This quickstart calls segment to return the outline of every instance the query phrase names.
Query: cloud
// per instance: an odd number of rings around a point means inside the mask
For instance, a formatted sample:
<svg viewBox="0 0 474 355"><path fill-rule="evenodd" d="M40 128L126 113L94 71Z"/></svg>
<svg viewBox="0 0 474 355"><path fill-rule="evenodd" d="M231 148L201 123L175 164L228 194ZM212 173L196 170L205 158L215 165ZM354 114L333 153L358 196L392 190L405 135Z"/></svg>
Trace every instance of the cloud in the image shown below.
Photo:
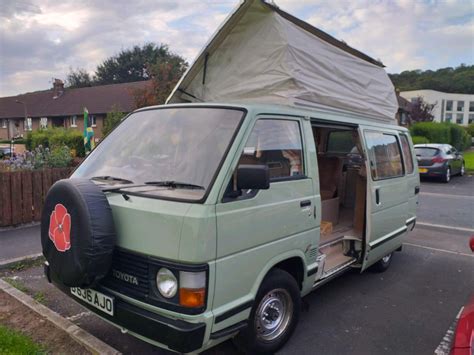
<svg viewBox="0 0 474 355"><path fill-rule="evenodd" d="M150 42L169 44L170 50L191 61L224 19L237 4L239 0L159 0L103 0L99 1L49 0L33 0L11 1L0 1L0 96L49 88L52 77L65 78L70 68L83 68L92 73L100 62L124 49ZM410 0L332 0L276 0L277 5L283 9L340 39L375 58L381 58L390 73L408 69L427 69L458 65L462 62L469 64L474 61L474 17L472 1Z"/></svg>

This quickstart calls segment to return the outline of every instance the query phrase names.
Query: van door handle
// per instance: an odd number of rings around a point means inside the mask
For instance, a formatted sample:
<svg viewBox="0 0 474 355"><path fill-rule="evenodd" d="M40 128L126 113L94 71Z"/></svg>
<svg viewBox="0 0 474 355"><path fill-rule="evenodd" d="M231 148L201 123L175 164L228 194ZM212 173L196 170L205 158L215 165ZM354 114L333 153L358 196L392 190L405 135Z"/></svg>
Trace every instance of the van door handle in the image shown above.
<svg viewBox="0 0 474 355"><path fill-rule="evenodd" d="M415 186L414 193L415 191L415 195L419 193L420 191L420 186Z"/></svg>
<svg viewBox="0 0 474 355"><path fill-rule="evenodd" d="M311 206L311 201L309 200L304 200L306 201L301 201L300 203L300 207L302 208L306 207Z"/></svg>
<svg viewBox="0 0 474 355"><path fill-rule="evenodd" d="M376 188L375 190L376 204L379 205L380 205L380 193L379 188Z"/></svg>

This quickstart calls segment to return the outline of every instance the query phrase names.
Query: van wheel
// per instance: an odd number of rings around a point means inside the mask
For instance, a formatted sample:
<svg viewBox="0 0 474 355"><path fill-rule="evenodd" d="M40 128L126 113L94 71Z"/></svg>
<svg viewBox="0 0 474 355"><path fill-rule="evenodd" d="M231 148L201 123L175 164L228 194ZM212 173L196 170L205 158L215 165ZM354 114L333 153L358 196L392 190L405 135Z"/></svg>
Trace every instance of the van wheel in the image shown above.
<svg viewBox="0 0 474 355"><path fill-rule="evenodd" d="M247 327L238 334L234 340L234 342L239 349L248 354L272 354L281 349L288 340L296 327L299 319L301 304L300 290L294 278L288 273L279 269L274 269L267 275L259 289L254 305L251 312Z"/></svg>
<svg viewBox="0 0 474 355"><path fill-rule="evenodd" d="M373 265L371 269L376 272L385 272L389 267L390 266L393 255L393 251L392 253L388 254L381 259L376 263Z"/></svg>

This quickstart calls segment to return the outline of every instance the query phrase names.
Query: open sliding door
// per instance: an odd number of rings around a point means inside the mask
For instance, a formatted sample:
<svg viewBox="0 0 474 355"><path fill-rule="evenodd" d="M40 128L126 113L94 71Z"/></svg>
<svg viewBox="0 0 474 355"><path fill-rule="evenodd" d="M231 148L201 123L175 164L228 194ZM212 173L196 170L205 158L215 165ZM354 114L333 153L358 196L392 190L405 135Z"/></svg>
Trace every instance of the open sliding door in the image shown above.
<svg viewBox="0 0 474 355"><path fill-rule="evenodd" d="M367 162L367 219L365 245L365 253L362 265L362 270L367 268L386 255L398 248L402 243L402 237L406 234L407 228L406 223L408 212L407 179L406 179L400 140L396 130L382 130L368 126L359 128L360 137L365 143Z"/></svg>

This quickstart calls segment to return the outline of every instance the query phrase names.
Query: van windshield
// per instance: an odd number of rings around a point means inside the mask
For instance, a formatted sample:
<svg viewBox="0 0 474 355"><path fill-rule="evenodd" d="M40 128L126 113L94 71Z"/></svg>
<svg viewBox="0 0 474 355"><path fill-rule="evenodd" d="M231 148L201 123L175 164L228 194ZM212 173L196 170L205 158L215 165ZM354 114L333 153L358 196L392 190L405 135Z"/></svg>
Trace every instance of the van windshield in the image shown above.
<svg viewBox="0 0 474 355"><path fill-rule="evenodd" d="M242 119L245 113L236 109L184 107L153 109L133 113L118 126L87 158L74 173L72 177L89 178L104 184L122 184L127 192L161 196L169 198L198 200L202 199L209 188ZM129 188L124 184L130 184Z"/></svg>

